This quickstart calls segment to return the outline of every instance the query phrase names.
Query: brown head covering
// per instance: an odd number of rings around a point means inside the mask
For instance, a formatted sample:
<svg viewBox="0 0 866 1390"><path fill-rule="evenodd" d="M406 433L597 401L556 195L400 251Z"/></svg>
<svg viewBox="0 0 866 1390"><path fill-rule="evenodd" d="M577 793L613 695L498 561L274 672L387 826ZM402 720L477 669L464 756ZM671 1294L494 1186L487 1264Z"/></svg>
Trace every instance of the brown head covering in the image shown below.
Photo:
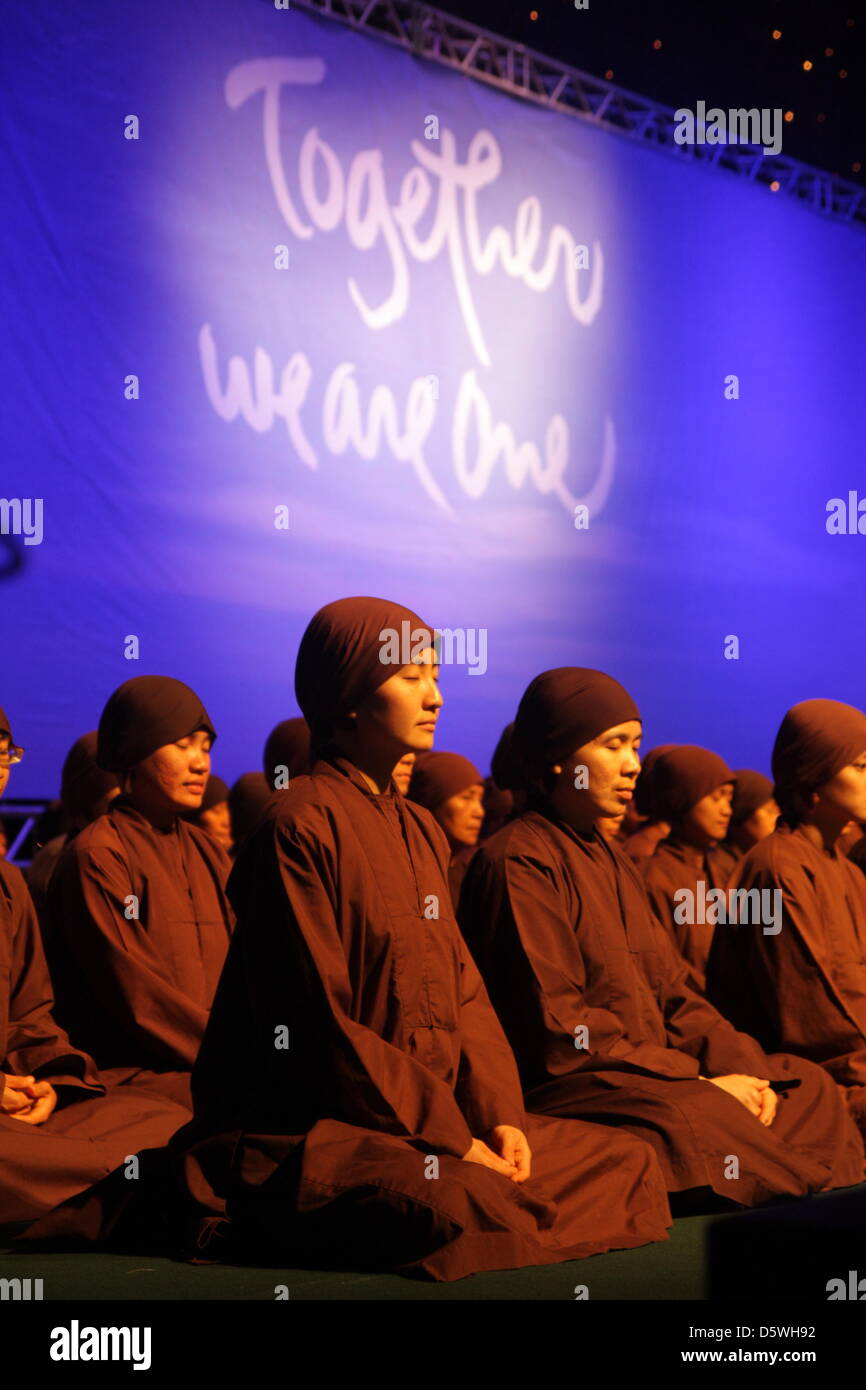
<svg viewBox="0 0 866 1390"><path fill-rule="evenodd" d="M11 744L15 744L11 731L10 722L8 716L2 708L0 708L0 736L7 735Z"/></svg>
<svg viewBox="0 0 866 1390"><path fill-rule="evenodd" d="M498 784L491 776L484 780L484 795L483 802L485 813L485 822L498 823L504 823L512 814L514 806L514 796L512 791L503 789Z"/></svg>
<svg viewBox="0 0 866 1390"><path fill-rule="evenodd" d="M284 720L271 731L264 748L264 772L269 788L273 789L276 767L286 767L290 779L309 772L311 761L311 744L310 731L305 719L299 716Z"/></svg>
<svg viewBox="0 0 866 1390"><path fill-rule="evenodd" d="M230 789L228 796L233 838L237 845L246 837L258 822L265 806L273 795L272 790L264 774L256 772L250 772L239 777Z"/></svg>
<svg viewBox="0 0 866 1390"><path fill-rule="evenodd" d="M735 781L729 830L749 819L753 814L773 798L773 785L769 778L752 769L740 769L735 771Z"/></svg>
<svg viewBox="0 0 866 1390"><path fill-rule="evenodd" d="M210 774L207 781L201 805L195 815L207 811L218 805L228 801L229 789L225 781L215 774Z"/></svg>
<svg viewBox="0 0 866 1390"><path fill-rule="evenodd" d="M408 793L409 798L433 812L447 800L474 785L483 783L484 779L476 767L462 755L445 751L426 751L418 754L413 770Z"/></svg>
<svg viewBox="0 0 866 1390"><path fill-rule="evenodd" d="M635 701L616 680L602 672L588 668L564 667L542 673L531 682L521 699L514 724L513 749L530 778L538 778L552 765L616 725L631 720L641 720Z"/></svg>
<svg viewBox="0 0 866 1390"><path fill-rule="evenodd" d="M120 786L117 776L100 768L96 762L97 750L97 730L86 733L76 740L67 754L62 768L60 796L63 809L72 820L90 819L94 807L111 790Z"/></svg>
<svg viewBox="0 0 866 1390"><path fill-rule="evenodd" d="M814 699L798 703L787 712L778 733L772 755L772 768L775 781L775 795L786 821L797 823L806 812L810 795L833 778L840 771L866 753L866 714L851 705L827 699Z"/></svg>
<svg viewBox="0 0 866 1390"><path fill-rule="evenodd" d="M701 800L722 785L734 782L736 776L720 756L702 747L690 745L675 745L656 750L657 754L645 779L645 794L651 806L654 819L678 822Z"/></svg>
<svg viewBox="0 0 866 1390"><path fill-rule="evenodd" d="M296 660L295 685L296 699L310 727L314 749L323 745L334 733L340 720L410 661L411 650L436 646L436 632L412 611L396 603L373 597L350 597L330 603L315 613L302 638ZM396 655L391 634L396 634Z"/></svg>
<svg viewBox="0 0 866 1390"><path fill-rule="evenodd" d="M511 791L524 789L527 781L527 775L514 748L514 723L513 721L504 728L491 759L491 774L495 785L503 791Z"/></svg>
<svg viewBox="0 0 866 1390"><path fill-rule="evenodd" d="M652 770L658 758L677 745L658 745L648 751L641 761L641 770L635 786L634 797L634 805L637 813L655 820L661 820L665 818L660 814L656 814L652 802L652 783L651 776Z"/></svg>
<svg viewBox="0 0 866 1390"><path fill-rule="evenodd" d="M166 676L138 676L127 681L110 695L99 722L97 756L98 765L105 770L120 773L131 770L157 749L204 728L215 741L216 734L209 716L199 697L185 683Z"/></svg>

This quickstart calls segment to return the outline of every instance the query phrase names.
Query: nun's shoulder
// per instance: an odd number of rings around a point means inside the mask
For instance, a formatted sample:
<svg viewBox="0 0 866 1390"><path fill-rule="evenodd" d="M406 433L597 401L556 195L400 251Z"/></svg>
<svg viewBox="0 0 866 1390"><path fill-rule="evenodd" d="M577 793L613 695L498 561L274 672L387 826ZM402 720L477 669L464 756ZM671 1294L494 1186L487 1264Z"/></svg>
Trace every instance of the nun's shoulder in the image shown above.
<svg viewBox="0 0 866 1390"><path fill-rule="evenodd" d="M58 863L72 859L85 859L89 856L96 856L105 851L122 852L122 845L116 819L109 812L105 812L69 837L58 858Z"/></svg>
<svg viewBox="0 0 866 1390"><path fill-rule="evenodd" d="M295 833L301 837L306 832L316 834L346 818L346 811L335 786L326 778L304 774L292 778L288 787L274 792L262 810L260 825L268 824L285 835Z"/></svg>
<svg viewBox="0 0 866 1390"><path fill-rule="evenodd" d="M473 860L485 865L504 865L509 859L526 858L545 861L550 858L551 848L548 830L550 823L535 812L530 811L510 821L479 845Z"/></svg>
<svg viewBox="0 0 866 1390"><path fill-rule="evenodd" d="M735 883L743 883L747 880L761 879L765 880L809 874L814 856L810 844L801 836L796 836L784 829L772 833L756 844L746 853L735 873Z"/></svg>

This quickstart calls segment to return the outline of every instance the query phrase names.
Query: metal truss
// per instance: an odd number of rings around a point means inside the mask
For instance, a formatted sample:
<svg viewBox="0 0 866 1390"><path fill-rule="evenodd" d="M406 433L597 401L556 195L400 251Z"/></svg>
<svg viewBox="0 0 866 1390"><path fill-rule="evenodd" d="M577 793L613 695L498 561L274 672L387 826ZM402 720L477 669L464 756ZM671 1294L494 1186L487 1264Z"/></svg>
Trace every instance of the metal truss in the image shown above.
<svg viewBox="0 0 866 1390"><path fill-rule="evenodd" d="M667 151L673 155L731 171L789 197L825 215L850 223L866 223L866 189L783 155L766 155L760 146L737 144L676 144L673 110L416 0L289 0L290 6L323 15L396 44L415 55L436 61L506 92Z"/></svg>

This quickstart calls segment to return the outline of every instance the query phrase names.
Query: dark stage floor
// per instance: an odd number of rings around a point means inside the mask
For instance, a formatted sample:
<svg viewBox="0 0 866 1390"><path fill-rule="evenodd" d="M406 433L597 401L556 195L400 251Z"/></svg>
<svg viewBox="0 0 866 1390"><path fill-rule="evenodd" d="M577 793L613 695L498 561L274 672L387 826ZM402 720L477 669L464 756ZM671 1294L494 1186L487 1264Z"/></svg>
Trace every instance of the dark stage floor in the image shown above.
<svg viewBox="0 0 866 1390"><path fill-rule="evenodd" d="M9 1245L22 1226L0 1228L0 1279L43 1279L43 1300L161 1300L274 1301L277 1286L285 1286L292 1300L575 1300L575 1286L586 1285L590 1300L727 1300L770 1298L827 1301L827 1281L863 1264L862 1253L866 1228L866 1183L854 1188L736 1215L680 1217L673 1225L668 1242L557 1265L480 1274L453 1283L437 1284L394 1275L186 1264L154 1257L98 1253L13 1253Z"/></svg>

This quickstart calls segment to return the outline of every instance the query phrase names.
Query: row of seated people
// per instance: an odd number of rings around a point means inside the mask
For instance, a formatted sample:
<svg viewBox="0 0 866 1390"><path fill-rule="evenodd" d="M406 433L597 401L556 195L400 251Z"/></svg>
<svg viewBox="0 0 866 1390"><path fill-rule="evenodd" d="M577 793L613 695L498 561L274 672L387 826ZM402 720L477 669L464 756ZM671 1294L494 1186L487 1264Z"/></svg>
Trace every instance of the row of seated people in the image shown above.
<svg viewBox="0 0 866 1390"><path fill-rule="evenodd" d="M20 874L0 861L0 1069L0 1221L37 1220L20 1239L26 1245L95 1245L209 1259L394 1270L444 1280L487 1269L556 1262L665 1239L673 1212L730 1210L855 1184L864 1178L866 879L838 848L845 827L866 820L866 714L835 701L808 700L787 713L773 751L774 782L752 785L747 820L765 829L773 790L782 819L749 849L731 830L733 796L750 782L705 749L666 746L640 766L640 710L614 678L579 666L545 672L530 683L494 758L492 783L460 755L432 752L442 707L434 632L406 608L380 599L349 599L330 604L312 618L297 654L295 692L304 717L277 727L266 748L265 768L227 789L209 775L215 727L197 694L171 677L134 677L109 697L96 734L80 739L64 766L62 797L70 822L31 865L41 927ZM771 917L721 926L702 907L718 885L778 891ZM419 658L403 666L383 660L381 634L407 622L431 637ZM0 791L20 753L0 711ZM645 821L623 844L636 786ZM681 913L688 890L702 911Z"/></svg>

